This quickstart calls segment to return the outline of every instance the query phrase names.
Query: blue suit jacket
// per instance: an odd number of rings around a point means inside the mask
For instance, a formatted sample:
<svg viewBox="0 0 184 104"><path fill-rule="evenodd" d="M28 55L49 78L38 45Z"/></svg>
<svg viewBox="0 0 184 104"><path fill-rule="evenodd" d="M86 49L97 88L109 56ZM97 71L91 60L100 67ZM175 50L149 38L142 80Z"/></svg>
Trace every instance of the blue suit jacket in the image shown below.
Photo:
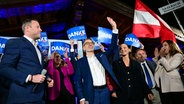
<svg viewBox="0 0 184 104"><path fill-rule="evenodd" d="M8 104L17 103L22 103L35 101L39 101L43 99L44 91L45 84L43 83L38 86L35 92L32 92L32 88L36 85L30 82L27 83L25 82L28 75L31 74L31 75L40 74L43 68L43 61L42 59L42 64L40 64L36 51L34 47L30 41L23 37L20 38L12 39L8 40L5 46L4 55L0 64L0 76L1 76L10 80L11 80L10 88L9 89Z"/></svg>
<svg viewBox="0 0 184 104"><path fill-rule="evenodd" d="M84 56L84 57L78 60L77 63L76 76L76 81L75 86L77 94L79 100L83 98L85 98L86 101L89 101L89 104L93 104L94 90L93 85L93 81L89 65L88 61L86 56ZM111 45L108 50L108 51L104 53L100 53L96 54L96 56L97 58L104 68L107 73L108 71L108 73L116 83L118 86L119 84L116 78L114 73L113 72L112 67L108 60L107 56L109 56L112 52L113 54L113 49L116 44L117 46L117 40L116 42L118 35L113 34Z"/></svg>

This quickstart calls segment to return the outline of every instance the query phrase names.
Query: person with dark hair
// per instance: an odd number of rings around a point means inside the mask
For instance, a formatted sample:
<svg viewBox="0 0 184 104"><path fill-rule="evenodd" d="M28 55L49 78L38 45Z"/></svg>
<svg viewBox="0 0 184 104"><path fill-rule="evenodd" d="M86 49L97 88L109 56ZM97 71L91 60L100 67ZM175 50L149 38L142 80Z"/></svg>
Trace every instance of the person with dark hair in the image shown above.
<svg viewBox="0 0 184 104"><path fill-rule="evenodd" d="M47 77L46 72L44 69L43 58L43 57L36 45L36 40L40 38L40 32L42 31L39 24L37 20L27 19L23 22L22 27L22 28L24 35L25 36L8 40L5 45L4 54L1 60L0 65L0 77L3 77L7 79L11 82L9 86L9 92L7 100L7 104L44 104L45 102L45 95L46 87L52 87L54 82L51 78Z"/></svg>
<svg viewBox="0 0 184 104"><path fill-rule="evenodd" d="M158 51L158 48L155 48L154 55L156 56L152 59L157 63L157 67L155 73L155 80L158 88L159 87L161 90L161 95L160 93L162 104L183 104L184 92L184 86L180 77L179 71L179 66L182 64L183 60L183 53L175 42L171 40L166 40L164 41L163 42L160 51Z"/></svg>
<svg viewBox="0 0 184 104"><path fill-rule="evenodd" d="M123 43L123 44L120 45L120 55L121 55L119 59L113 62L112 67L113 65L113 70L119 82L121 87L117 87L113 94L114 99L113 100L113 104L144 104L144 98L146 97L150 100L152 100L154 96L146 83L144 79L144 75L143 74L142 69L139 63L133 59L130 58L131 48L127 46L129 45Z"/></svg>
<svg viewBox="0 0 184 104"><path fill-rule="evenodd" d="M81 58L77 61L76 74L75 72L76 78L75 86L78 99L80 103L81 104L110 104L110 91L114 90L112 89L110 89L108 79L111 78L118 86L119 84L112 70L111 64L108 62L108 58L107 57L113 53L113 49L114 47L117 43L118 36L118 32L115 21L112 18L108 17L107 18L108 22L111 24L112 28L112 33L113 31L111 44L106 52L103 52L95 54L94 51L94 42L89 38L84 41L83 46L83 51L84 51L86 55Z"/></svg>
<svg viewBox="0 0 184 104"><path fill-rule="evenodd" d="M154 61L150 60L147 59L147 55L146 50L142 49L137 49L135 55L136 60L139 62L143 70L142 70L144 74L145 78L145 80L147 83L149 87L153 93L154 94L154 98L151 102L147 97L144 99L144 104L161 104L161 102L159 92L157 87L156 86L155 80L154 77L155 70L157 65L156 64Z"/></svg>

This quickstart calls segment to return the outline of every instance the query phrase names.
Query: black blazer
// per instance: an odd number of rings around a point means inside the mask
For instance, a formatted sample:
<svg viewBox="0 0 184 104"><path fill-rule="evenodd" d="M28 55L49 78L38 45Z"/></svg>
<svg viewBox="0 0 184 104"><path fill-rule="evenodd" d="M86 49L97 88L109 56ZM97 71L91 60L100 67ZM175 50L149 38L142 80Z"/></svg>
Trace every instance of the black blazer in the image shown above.
<svg viewBox="0 0 184 104"><path fill-rule="evenodd" d="M137 61L133 60L130 60L130 67L126 67L122 59L121 58L118 60L113 62L113 70L121 86L121 88L118 87L118 89L116 91L118 98L119 99L115 99L115 104L144 104L144 100L145 96L149 93L151 93L151 91L146 83L144 79L144 76L140 65Z"/></svg>

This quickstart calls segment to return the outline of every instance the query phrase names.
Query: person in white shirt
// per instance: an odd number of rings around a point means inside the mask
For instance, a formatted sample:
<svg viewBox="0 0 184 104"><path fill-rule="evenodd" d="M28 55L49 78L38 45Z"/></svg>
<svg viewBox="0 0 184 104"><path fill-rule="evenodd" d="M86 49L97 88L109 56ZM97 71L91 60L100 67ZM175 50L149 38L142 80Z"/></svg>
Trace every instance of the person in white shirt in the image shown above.
<svg viewBox="0 0 184 104"><path fill-rule="evenodd" d="M118 32L115 21L112 18L108 17L107 18L108 22L111 24L112 28L112 33L113 31L111 44L106 52L102 52L97 54L94 53L94 42L90 39L86 39L83 44L83 50L85 53L87 55L81 58L77 61L76 74L76 79L75 86L78 99L80 103L80 104L84 104L88 102L88 104L110 104L110 91L112 91L112 90L108 85L108 79L110 78L119 85L117 80L114 74L111 66L109 62L107 57L113 53L113 49L116 44L117 44Z"/></svg>

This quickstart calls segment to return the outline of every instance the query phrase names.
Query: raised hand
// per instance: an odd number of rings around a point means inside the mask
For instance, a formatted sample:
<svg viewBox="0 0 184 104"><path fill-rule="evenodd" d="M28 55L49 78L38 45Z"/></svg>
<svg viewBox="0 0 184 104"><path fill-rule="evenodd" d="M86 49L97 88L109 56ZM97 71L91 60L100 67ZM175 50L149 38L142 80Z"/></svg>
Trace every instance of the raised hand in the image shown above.
<svg viewBox="0 0 184 104"><path fill-rule="evenodd" d="M117 25L115 21L110 17L107 17L108 22L111 24L113 30L116 30L117 29Z"/></svg>
<svg viewBox="0 0 184 104"><path fill-rule="evenodd" d="M68 58L68 51L69 50L65 49L64 57L67 58Z"/></svg>

